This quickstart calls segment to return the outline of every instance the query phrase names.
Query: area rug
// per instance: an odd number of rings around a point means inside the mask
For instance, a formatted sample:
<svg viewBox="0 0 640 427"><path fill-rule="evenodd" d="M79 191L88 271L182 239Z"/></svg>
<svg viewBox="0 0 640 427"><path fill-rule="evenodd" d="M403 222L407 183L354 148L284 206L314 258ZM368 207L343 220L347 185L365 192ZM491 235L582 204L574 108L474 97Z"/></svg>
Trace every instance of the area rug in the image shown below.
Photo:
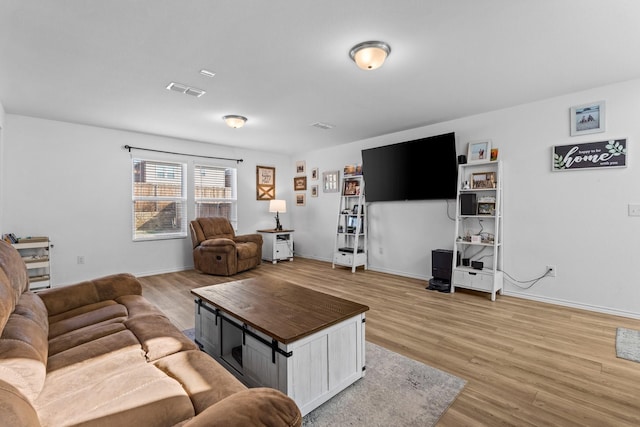
<svg viewBox="0 0 640 427"><path fill-rule="evenodd" d="M640 362L640 331L623 328L617 328L616 339L616 354L618 358L622 358L637 362Z"/></svg>
<svg viewBox="0 0 640 427"><path fill-rule="evenodd" d="M357 427L362 426L372 427L381 426L433 426L453 402L466 384L464 380L366 341L366 376L355 383L304 417L302 427L347 426ZM185 330L185 334L193 339L194 335L193 330Z"/></svg>
<svg viewBox="0 0 640 427"><path fill-rule="evenodd" d="M303 427L344 426L434 426L465 386L466 381L457 377L366 341L366 376L361 379L303 418Z"/></svg>

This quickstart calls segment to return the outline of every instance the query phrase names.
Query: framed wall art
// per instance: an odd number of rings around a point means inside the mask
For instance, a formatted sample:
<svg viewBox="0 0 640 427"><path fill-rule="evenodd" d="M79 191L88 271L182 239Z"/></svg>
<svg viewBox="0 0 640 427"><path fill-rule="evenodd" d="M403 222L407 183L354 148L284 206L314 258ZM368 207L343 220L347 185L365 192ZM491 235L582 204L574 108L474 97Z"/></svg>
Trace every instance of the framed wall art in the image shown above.
<svg viewBox="0 0 640 427"><path fill-rule="evenodd" d="M306 172L306 165L305 161L296 161L296 174L305 174Z"/></svg>
<svg viewBox="0 0 640 427"><path fill-rule="evenodd" d="M490 160L491 150L491 143L490 139L485 141L469 142L468 144L467 163L474 163L487 162Z"/></svg>
<svg viewBox="0 0 640 427"><path fill-rule="evenodd" d="M256 166L256 196L257 200L270 200L275 199L275 167L261 166Z"/></svg>
<svg viewBox="0 0 640 427"><path fill-rule="evenodd" d="M294 177L294 190L297 191L306 190L307 188L307 178L308 177L305 176L301 177Z"/></svg>
<svg viewBox="0 0 640 427"><path fill-rule="evenodd" d="M305 202L306 198L304 193L296 193L295 196L296 202L296 206L305 206Z"/></svg>
<svg viewBox="0 0 640 427"><path fill-rule="evenodd" d="M314 197L318 197L318 185L313 185L309 188L311 188L311 196Z"/></svg>
<svg viewBox="0 0 640 427"><path fill-rule="evenodd" d="M339 190L338 186L339 184L339 171L330 171L328 172L323 172L323 192L327 193L338 192Z"/></svg>
<svg viewBox="0 0 640 427"><path fill-rule="evenodd" d="M600 101L587 104L571 107L570 112L570 121L571 121L570 136L576 136L586 134L605 132L605 101Z"/></svg>
<svg viewBox="0 0 640 427"><path fill-rule="evenodd" d="M318 180L319 178L319 170L318 168L314 168L312 169L311 170L311 180Z"/></svg>

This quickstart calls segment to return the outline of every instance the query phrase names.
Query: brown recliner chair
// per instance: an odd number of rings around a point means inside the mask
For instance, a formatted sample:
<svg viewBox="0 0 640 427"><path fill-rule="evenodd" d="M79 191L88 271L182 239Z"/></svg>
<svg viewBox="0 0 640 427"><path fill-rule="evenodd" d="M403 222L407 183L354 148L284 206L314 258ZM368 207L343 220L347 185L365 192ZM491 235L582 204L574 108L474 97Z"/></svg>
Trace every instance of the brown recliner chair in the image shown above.
<svg viewBox="0 0 640 427"><path fill-rule="evenodd" d="M226 218L220 217L208 217L204 218L197 218L189 224L193 246L194 268L208 274L229 276L255 267L261 263L263 238L260 234L251 234L236 236L232 226Z"/></svg>

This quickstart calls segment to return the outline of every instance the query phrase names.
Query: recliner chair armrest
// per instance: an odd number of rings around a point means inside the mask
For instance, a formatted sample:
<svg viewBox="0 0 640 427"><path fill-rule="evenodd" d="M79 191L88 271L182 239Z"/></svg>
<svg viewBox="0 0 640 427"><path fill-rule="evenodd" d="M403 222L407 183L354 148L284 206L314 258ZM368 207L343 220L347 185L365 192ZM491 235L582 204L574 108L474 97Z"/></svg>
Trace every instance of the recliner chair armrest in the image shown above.
<svg viewBox="0 0 640 427"><path fill-rule="evenodd" d="M204 250L215 252L217 251L222 252L235 252L236 248L236 242L230 239L224 238L216 238L214 239L209 239L202 242L200 244L196 249L199 247Z"/></svg>
<svg viewBox="0 0 640 427"><path fill-rule="evenodd" d="M259 245L262 245L263 241L262 235L258 234L246 234L244 235L240 235L235 237L235 242L240 243L244 243L251 242L255 243Z"/></svg>

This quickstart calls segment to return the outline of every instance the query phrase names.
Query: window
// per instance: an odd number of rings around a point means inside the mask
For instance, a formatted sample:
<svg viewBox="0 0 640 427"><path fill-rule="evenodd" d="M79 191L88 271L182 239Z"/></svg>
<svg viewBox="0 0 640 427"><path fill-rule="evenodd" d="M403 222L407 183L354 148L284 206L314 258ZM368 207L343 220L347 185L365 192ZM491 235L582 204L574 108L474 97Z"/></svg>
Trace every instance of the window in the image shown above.
<svg viewBox="0 0 640 427"><path fill-rule="evenodd" d="M195 217L211 217L218 216L227 218L235 229L237 229L237 205L236 182L236 168L230 168L198 165L194 166L195 212Z"/></svg>
<svg viewBox="0 0 640 427"><path fill-rule="evenodd" d="M132 193L133 213L133 240L148 240L187 237L186 204L186 164L133 159L133 189Z"/></svg>

